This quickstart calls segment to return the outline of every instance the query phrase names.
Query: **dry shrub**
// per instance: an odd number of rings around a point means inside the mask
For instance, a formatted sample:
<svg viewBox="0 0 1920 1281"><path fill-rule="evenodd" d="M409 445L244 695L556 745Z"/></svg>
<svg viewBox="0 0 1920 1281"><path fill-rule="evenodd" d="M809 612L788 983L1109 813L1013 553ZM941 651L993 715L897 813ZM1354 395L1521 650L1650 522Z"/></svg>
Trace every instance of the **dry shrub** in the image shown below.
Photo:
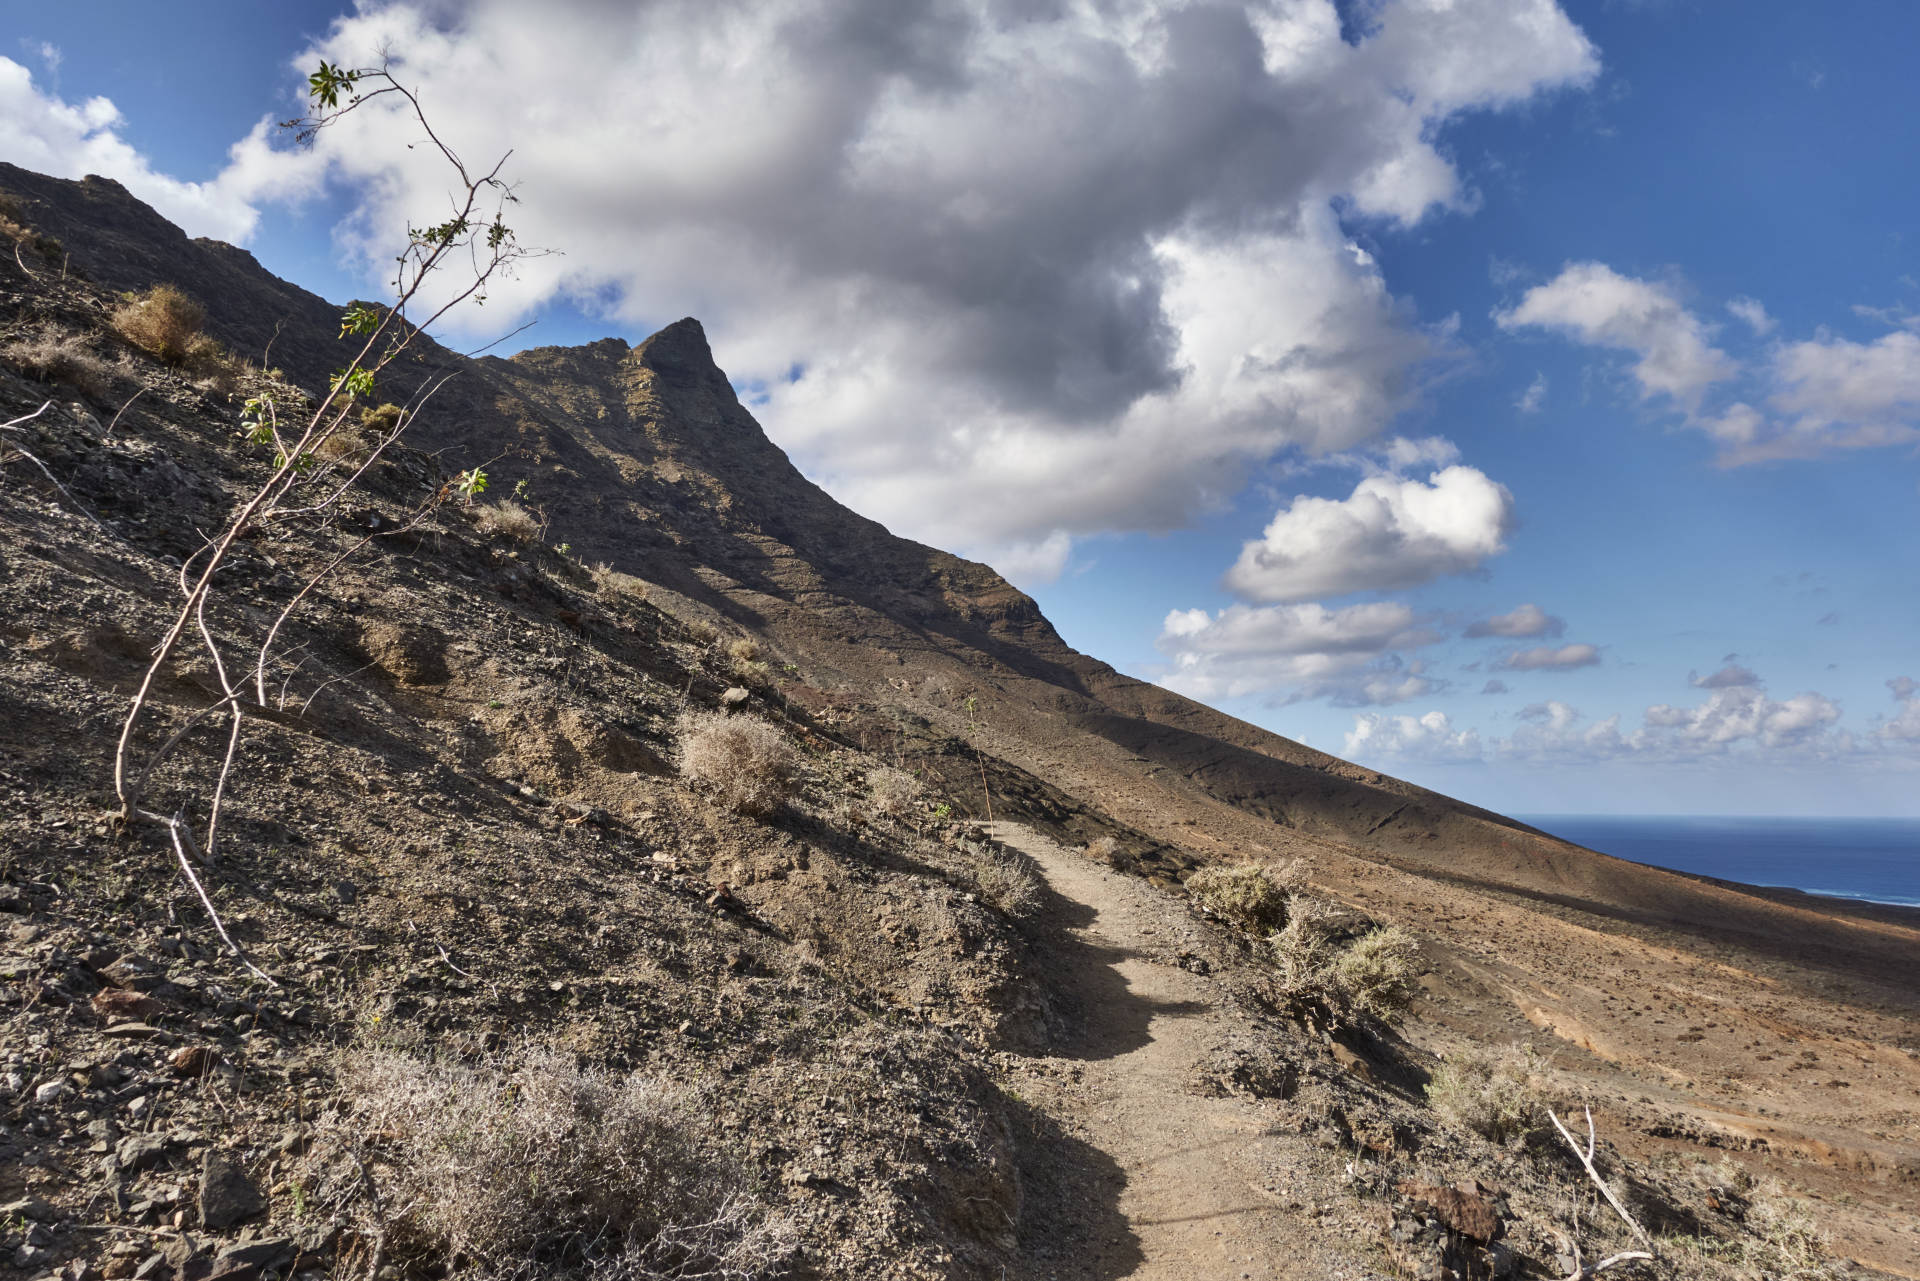
<svg viewBox="0 0 1920 1281"><path fill-rule="evenodd" d="M1086 851L1091 858L1114 867L1123 853L1121 843L1113 836L1102 836L1087 845Z"/></svg>
<svg viewBox="0 0 1920 1281"><path fill-rule="evenodd" d="M0 192L0 236L15 244L32 250L49 263L58 263L64 254L64 248L59 240L36 233L27 225L23 208L15 197Z"/></svg>
<svg viewBox="0 0 1920 1281"><path fill-rule="evenodd" d="M519 504L511 500L503 500L497 503L477 507L474 512L475 524L481 533L487 535L501 535L520 542L529 542L539 533L539 524L532 514Z"/></svg>
<svg viewBox="0 0 1920 1281"><path fill-rule="evenodd" d="M1416 994L1417 950L1412 936L1397 925L1373 930L1343 944L1334 911L1323 902L1296 896L1290 900L1287 925L1268 940L1276 972L1278 993L1295 1016L1326 1031L1397 1022Z"/></svg>
<svg viewBox="0 0 1920 1281"><path fill-rule="evenodd" d="M1042 883L1031 859L1018 851L985 846L975 852L970 861L970 871L977 892L981 899L1007 916L1016 919L1029 918L1039 907L1042 900Z"/></svg>
<svg viewBox="0 0 1920 1281"><path fill-rule="evenodd" d="M1760 1256L1751 1260L1771 1272L1793 1277L1834 1275L1828 1268L1828 1239L1810 1207L1804 1202L1788 1195L1776 1180L1761 1180L1749 1197L1744 1220L1757 1239L1759 1248L1748 1253Z"/></svg>
<svg viewBox="0 0 1920 1281"><path fill-rule="evenodd" d="M681 772L688 780L711 792L720 803L739 814L762 817L776 813L792 794L797 766L797 756L785 737L767 723L748 717L709 712L685 714L678 724Z"/></svg>
<svg viewBox="0 0 1920 1281"><path fill-rule="evenodd" d="M1495 1054L1472 1048L1448 1054L1433 1073L1425 1091L1431 1107L1443 1120L1500 1144L1523 1142L1545 1129L1545 1100L1538 1086L1540 1063L1532 1047L1510 1046Z"/></svg>
<svg viewBox="0 0 1920 1281"><path fill-rule="evenodd" d="M648 587L643 580L613 569L607 562L599 562L591 567L589 571L596 592L603 596L623 596L643 600L647 597Z"/></svg>
<svg viewBox="0 0 1920 1281"><path fill-rule="evenodd" d="M923 794L924 788L918 780L898 769L890 767L881 767L870 774L868 781L871 809L877 816L897 820L903 819L912 813L915 804Z"/></svg>
<svg viewBox="0 0 1920 1281"><path fill-rule="evenodd" d="M719 633L715 626L703 619L693 619L685 623L688 636L695 643L701 645L711 645L717 638Z"/></svg>
<svg viewBox="0 0 1920 1281"><path fill-rule="evenodd" d="M115 329L130 341L169 364L183 365L217 356L219 349L212 339L202 333L205 317L204 309L171 284L161 284L130 300L114 312L112 322Z"/></svg>
<svg viewBox="0 0 1920 1281"><path fill-rule="evenodd" d="M387 1247L397 1260L427 1270L466 1264L475 1278L561 1277L616 1281L644 1278L758 1278L782 1273L796 1237L790 1222L772 1212L726 1147L709 1110L685 1090L657 1077L580 1068L572 1057L552 1049L534 1049L468 1066L382 1050L353 1056L341 1072L347 1106L334 1136L354 1151L364 1148L384 1205ZM362 1204L365 1231L378 1231L377 1208Z"/></svg>
<svg viewBox="0 0 1920 1281"><path fill-rule="evenodd" d="M1277 930L1286 924L1288 899L1300 886L1303 880L1294 862L1276 868L1257 864L1244 864L1202 868L1187 878L1185 886L1192 900L1201 907L1247 930L1264 936Z"/></svg>
<svg viewBox="0 0 1920 1281"><path fill-rule="evenodd" d="M362 432L376 438L384 438L394 435L401 425L406 412L401 406L390 403L384 403L363 408L359 416L359 427Z"/></svg>
<svg viewBox="0 0 1920 1281"><path fill-rule="evenodd" d="M761 658L761 647L753 638L742 637L731 642L726 650L736 664L752 664Z"/></svg>
<svg viewBox="0 0 1920 1281"><path fill-rule="evenodd" d="M1397 925L1368 931L1339 952L1334 963L1334 979L1350 1016L1386 1024L1396 1023L1417 994L1417 946L1411 934Z"/></svg>
<svg viewBox="0 0 1920 1281"><path fill-rule="evenodd" d="M370 454L375 443L356 428L349 426L341 426L324 436L315 447L314 452L321 460L330 462L341 461L363 462Z"/></svg>
<svg viewBox="0 0 1920 1281"><path fill-rule="evenodd" d="M109 376L109 367L84 337L73 331L47 325L27 338L17 340L0 349L0 358L44 380L66 384L87 395L97 397L104 394Z"/></svg>

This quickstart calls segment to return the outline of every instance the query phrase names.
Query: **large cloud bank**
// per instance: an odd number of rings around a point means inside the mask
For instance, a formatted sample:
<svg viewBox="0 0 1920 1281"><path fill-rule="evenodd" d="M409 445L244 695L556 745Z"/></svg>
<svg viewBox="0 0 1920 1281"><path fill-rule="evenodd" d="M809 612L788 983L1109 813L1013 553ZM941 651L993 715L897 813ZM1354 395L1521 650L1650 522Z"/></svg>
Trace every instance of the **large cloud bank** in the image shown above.
<svg viewBox="0 0 1920 1281"><path fill-rule="evenodd" d="M1446 340L1408 315L1342 228L1342 217L1402 224L1473 203L1435 139L1448 118L1592 80L1594 49L1553 0L1385 0L1356 38L1330 0L696 0L431 3L367 1L297 59L363 64L389 48L451 144L481 162L512 146L522 241L563 249L491 293L487 324L566 295L633 329L696 313L777 438L845 501L918 537L1009 557L1041 575L1065 562L1072 537L1098 530L1168 529L1239 490L1247 469L1284 450L1339 451L1377 434L1418 392L1421 367ZM112 104L61 105L2 67L10 153L53 170L110 172L197 232L244 238L261 198L305 191L323 174L354 184L360 211L346 234L374 270L413 222L439 211L446 186L413 122L376 104L291 161L244 139L228 172L200 187L161 178L116 140Z"/></svg>

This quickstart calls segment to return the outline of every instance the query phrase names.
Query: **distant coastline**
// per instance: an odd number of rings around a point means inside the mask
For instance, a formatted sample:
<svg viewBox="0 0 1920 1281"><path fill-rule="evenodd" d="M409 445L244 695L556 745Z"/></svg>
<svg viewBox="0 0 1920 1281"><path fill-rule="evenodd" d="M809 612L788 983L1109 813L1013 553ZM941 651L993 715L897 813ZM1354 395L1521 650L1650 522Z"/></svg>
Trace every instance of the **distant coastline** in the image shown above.
<svg viewBox="0 0 1920 1281"><path fill-rule="evenodd" d="M1821 818L1787 817L1533 814L1516 818L1573 843L1630 861L1708 878L1796 891L1827 898L1900 907L1920 907L1920 818Z"/></svg>

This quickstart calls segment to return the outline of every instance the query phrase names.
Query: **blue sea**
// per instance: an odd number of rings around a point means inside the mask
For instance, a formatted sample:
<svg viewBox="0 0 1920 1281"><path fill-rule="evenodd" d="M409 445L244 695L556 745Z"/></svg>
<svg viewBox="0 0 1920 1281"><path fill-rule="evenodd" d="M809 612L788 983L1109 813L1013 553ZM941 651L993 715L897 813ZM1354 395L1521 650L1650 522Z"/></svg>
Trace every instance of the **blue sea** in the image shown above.
<svg viewBox="0 0 1920 1281"><path fill-rule="evenodd" d="M1574 815L1533 815L1519 820L1576 844L1634 862L1756 885L1786 887L1817 894L1920 907L1920 819L1767 818Z"/></svg>

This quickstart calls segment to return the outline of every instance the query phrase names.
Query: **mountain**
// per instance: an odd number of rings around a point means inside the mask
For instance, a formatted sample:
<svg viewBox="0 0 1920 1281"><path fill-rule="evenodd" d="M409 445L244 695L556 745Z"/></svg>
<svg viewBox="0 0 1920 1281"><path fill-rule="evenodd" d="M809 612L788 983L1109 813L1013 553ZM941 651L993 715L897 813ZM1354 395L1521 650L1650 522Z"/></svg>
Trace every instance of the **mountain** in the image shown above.
<svg viewBox="0 0 1920 1281"><path fill-rule="evenodd" d="M1125 914L1140 949L1178 933L1166 964L1208 976L1219 1022L1180 1083L1250 1096L1307 1151L1328 1133L1361 1152L1393 1246L1396 1214L1472 1167L1501 1186L1510 1247L1537 1259L1555 1229L1522 1211L1583 1174L1530 1170L1438 1129L1421 1090L1445 1055L1535 1043L1563 1103L1585 1098L1624 1155L1729 1158L1821 1200L1839 1250L1893 1275L1920 1275L1910 1196L1920 1165L1910 1101L1920 1089L1920 915L1711 881L1620 861L1246 724L1071 649L1030 599L987 567L893 535L808 482L744 408L694 319L648 337L468 359L425 339L380 390L399 404L436 385L396 455L373 469L339 522L248 536L242 570L260 600L224 596L211 625L224 641L331 557L355 520L390 529L443 477L480 465L540 518L528 541L492 535L457 505L350 560L304 603L284 685L308 701L262 709L219 890L299 1000L250 989L254 1058L208 990L236 982L173 885L158 832L116 832L99 820L119 717L169 609L170 580L260 472L230 428L244 391L320 387L347 358L335 305L271 276L242 249L185 236L108 179L65 182L0 164L20 256L4 255L4 415L57 406L13 435L64 489L30 490L40 472L8 467L4 713L16 981L41 1043L14 1061L18 1100L73 1082L72 1108L14 1107L36 1154L107 1142L115 1168L93 1184L0 1179L0 1198L143 1197L165 1219L108 1096L171 1069L111 1054L101 994L159 994L152 1043L207 1041L286 1153L245 1146L237 1159L293 1179L294 1155L341 1131L385 1044L368 1010L468 1059L535 1025L589 1062L696 1078L733 1159L765 1177L817 1275L990 1275L1011 1266L1085 1276L1178 1275L1211 1256L1169 1255L1115 1187L1147 1178L1100 1138L1072 1068L1148 1050L1150 1018L1087 1051L1099 1010L1126 1008L1087 921ZM1294 862L1314 893L1364 924L1400 924L1420 943L1421 993L1403 1030L1323 1036L1288 1021L1259 944L1184 906L1181 885L1197 868ZM718 813L673 773L687 714L718 706L730 686L804 752L799 796L776 822ZM238 363L216 378L158 365L113 332L114 294L178 286ZM1637 1170L1638 1209L1676 1234L1763 1236L1744 1191ZM991 909L992 832L1007 859L1031 857L1055 896L1038 916ZM1338 1231L1306 1227L1311 1190L1262 1203L1276 1231L1315 1233L1314 1268L1338 1263ZM169 669L159 697L183 723L218 678L202 657ZM1432 1256L1466 1275L1498 1252L1455 1225ZM284 1121L300 1080L319 1081L335 1128ZM343 1168L313 1154L301 1173L355 1221ZM177 788L219 756L197 739L154 785ZM896 769L929 790L901 816L880 799ZM185 1174L205 1135L143 1168ZM1136 1252L1080 1252L1104 1232ZM180 1101L185 1131L213 1115Z"/></svg>

